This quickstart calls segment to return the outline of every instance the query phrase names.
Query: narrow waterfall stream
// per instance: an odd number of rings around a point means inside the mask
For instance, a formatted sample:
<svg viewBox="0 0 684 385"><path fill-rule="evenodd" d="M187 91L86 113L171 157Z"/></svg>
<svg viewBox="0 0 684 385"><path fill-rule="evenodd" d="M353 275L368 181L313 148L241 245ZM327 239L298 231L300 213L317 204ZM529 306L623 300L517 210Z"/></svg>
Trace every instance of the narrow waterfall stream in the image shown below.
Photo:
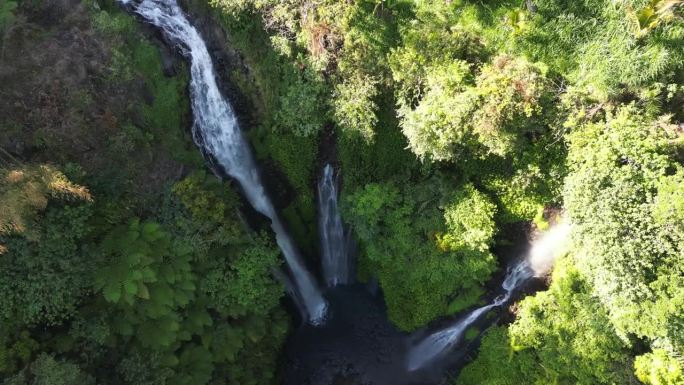
<svg viewBox="0 0 684 385"><path fill-rule="evenodd" d="M195 142L217 161L227 174L238 181L251 205L259 212L271 219L277 242L286 260L295 288L290 290L296 294L306 313L304 317L314 324L320 324L325 317L327 305L314 279L305 266L294 243L286 231L265 191L249 146L242 134L234 111L219 89L211 57L204 41L198 31L189 21L175 0L119 0L125 5L161 30L167 38L179 47L191 64L190 94L194 121L193 132Z"/></svg>
<svg viewBox="0 0 684 385"><path fill-rule="evenodd" d="M338 183L332 166L328 163L324 168L322 177L318 185L319 225L319 232L321 240L322 258L323 271L327 285L331 287L341 284L351 284L353 273L353 268L351 252L349 245L350 237L345 231L338 207Z"/></svg>
<svg viewBox="0 0 684 385"><path fill-rule="evenodd" d="M423 367L434 360L439 356L448 352L451 347L460 342L468 328L484 314L495 307L504 305L511 297L514 291L522 284L535 275L527 260L522 260L510 268L502 285L505 293L496 298L491 304L473 310L464 317L452 325L429 335L409 351L408 358L407 367L409 371L414 371Z"/></svg>
<svg viewBox="0 0 684 385"><path fill-rule="evenodd" d="M472 311L452 325L432 333L408 351L407 365L408 371L415 371L429 364L458 344L462 339L466 330L484 314L493 308L506 304L515 290L528 280L536 275L540 276L549 271L556 257L564 247L570 231L570 225L566 222L562 222L535 240L526 258L516 263L509 269L501 286L504 290L504 294L500 295L490 304L479 308Z"/></svg>

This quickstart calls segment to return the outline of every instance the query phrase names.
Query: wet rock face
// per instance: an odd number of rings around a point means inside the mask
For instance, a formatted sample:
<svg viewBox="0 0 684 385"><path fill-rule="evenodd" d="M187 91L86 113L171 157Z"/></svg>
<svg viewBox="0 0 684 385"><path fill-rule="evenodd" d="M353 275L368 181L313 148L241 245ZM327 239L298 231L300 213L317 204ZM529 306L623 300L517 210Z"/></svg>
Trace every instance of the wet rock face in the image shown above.
<svg viewBox="0 0 684 385"><path fill-rule="evenodd" d="M231 36L221 27L208 3L189 0L179 0L178 3L185 12L193 25L197 28L205 42L212 58L221 91L229 100L238 117L243 130L248 131L258 124L259 106L242 93L236 83L235 73L247 80L254 86L255 80L252 75L242 56L231 42Z"/></svg>
<svg viewBox="0 0 684 385"><path fill-rule="evenodd" d="M233 38L221 25L216 19L214 10L207 3L189 0L178 0L178 3L185 12L193 25L197 28L205 42L212 58L220 90L230 102L238 118L242 131L248 133L264 123L264 118L267 114L256 73L252 70L234 43ZM271 158L259 159L260 171L262 175L262 181L276 209L282 210L291 205L297 198L298 193L290 183L285 173ZM246 84L242 88L237 85L241 83Z"/></svg>
<svg viewBox="0 0 684 385"><path fill-rule="evenodd" d="M409 343L406 334L399 331L388 321L381 295L373 295L362 285L334 287L326 293L330 308L330 319L323 327L316 327L305 325L295 332L286 345L286 385L427 385L440 383L444 368L433 368L420 372L407 372L406 367L405 356Z"/></svg>

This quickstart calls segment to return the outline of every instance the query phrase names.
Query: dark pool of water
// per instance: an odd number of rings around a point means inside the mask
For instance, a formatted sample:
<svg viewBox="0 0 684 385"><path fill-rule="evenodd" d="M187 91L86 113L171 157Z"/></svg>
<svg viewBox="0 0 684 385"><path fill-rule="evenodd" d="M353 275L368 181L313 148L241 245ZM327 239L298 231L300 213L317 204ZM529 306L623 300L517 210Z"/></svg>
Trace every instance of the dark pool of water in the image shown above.
<svg viewBox="0 0 684 385"><path fill-rule="evenodd" d="M434 385L446 383L446 377L453 375L476 347L476 341L465 343L450 352L447 356L430 366L419 371L409 372L406 368L406 351L417 338L421 337L420 332L411 336L396 329L387 319L386 308L380 292L362 284L341 286L328 290L326 296L330 307L329 320L325 325L318 327L303 325L292 335L286 345L286 362L285 385ZM490 325L494 320L490 317L482 321Z"/></svg>

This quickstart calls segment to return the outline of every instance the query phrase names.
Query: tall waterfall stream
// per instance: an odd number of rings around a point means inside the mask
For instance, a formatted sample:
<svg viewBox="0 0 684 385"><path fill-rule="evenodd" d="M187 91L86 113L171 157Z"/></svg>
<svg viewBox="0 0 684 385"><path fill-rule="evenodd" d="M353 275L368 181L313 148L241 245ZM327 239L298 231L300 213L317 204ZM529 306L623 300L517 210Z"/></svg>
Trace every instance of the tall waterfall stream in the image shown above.
<svg viewBox="0 0 684 385"><path fill-rule="evenodd" d="M118 0L129 10L160 29L168 40L177 46L190 63L190 96L194 121L193 134L195 142L222 167L225 172L239 183L246 198L257 211L269 218L279 246L285 258L289 275L276 272L299 307L306 322L290 340L286 348L288 364L286 384L326 385L354 379L356 383L385 385L424 384L439 381L449 354L458 348L467 329L491 310L506 304L517 289L536 274L541 274L550 268L555 250L569 234L569 225L559 225L538 241L532 248L527 258L519 261L510 268L501 286L503 292L488 305L472 310L453 323L428 333L422 330L423 337L408 336L397 331L387 319L382 298L361 284L353 284L354 269L349 234L345 230L338 208L338 185L333 168L329 165L324 168L318 187L319 223L324 281L327 287L325 294L305 265L294 242L285 229L261 182L259 173L249 145L243 136L233 109L219 88L211 56L198 30L192 25L175 0ZM436 367L439 372L436 376L428 372Z"/></svg>
<svg viewBox="0 0 684 385"><path fill-rule="evenodd" d="M144 0L140 2L129 0L120 1L146 20L160 29L168 39L177 45L190 62L190 85L191 103L194 121L193 133L196 143L215 159L226 172L239 183L247 199L256 210L270 218L277 242L285 258L292 277L294 288L291 292L296 293L309 321L315 324L321 323L325 316L327 305L313 277L307 270L292 239L287 233L265 191L249 146L242 134L235 114L231 106L221 93L218 86L211 56L204 41L197 30L189 21L175 0Z"/></svg>
<svg viewBox="0 0 684 385"><path fill-rule="evenodd" d="M329 286L335 286L339 284L348 284L352 282L353 268L349 234L346 234L338 207L338 194L337 181L332 166L328 164L324 168L322 177L318 185L319 215L319 230L321 241L323 271L326 282Z"/></svg>

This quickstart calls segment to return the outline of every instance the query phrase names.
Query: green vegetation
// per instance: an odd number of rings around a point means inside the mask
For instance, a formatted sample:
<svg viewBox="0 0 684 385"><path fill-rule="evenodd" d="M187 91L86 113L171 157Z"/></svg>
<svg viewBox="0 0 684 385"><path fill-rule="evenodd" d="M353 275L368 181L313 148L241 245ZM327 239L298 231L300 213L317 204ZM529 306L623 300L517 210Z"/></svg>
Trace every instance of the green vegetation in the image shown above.
<svg viewBox="0 0 684 385"><path fill-rule="evenodd" d="M358 277L379 280L391 320L398 328L410 332L437 318L466 310L484 301L485 284L502 265L491 250L515 241L511 229L529 225L544 231L561 210L572 224L571 246L550 275L548 288L513 305L512 322L485 330L477 357L453 380L455 384L618 384L683 385L684 377L684 0L528 0L524 1L426 0L211 0L187 5L223 27L229 65L217 66L232 83L246 129L277 206L300 247L310 256L316 253L315 179L321 162L336 158L342 167L342 210L359 243ZM110 0L88 0L68 11L49 2L0 0L0 95L0 170L0 380L5 384L278 384L278 356L288 330L288 318L280 303L284 291L269 273L281 263L271 236L246 227L237 188L208 174L190 137L186 65L160 46ZM477 340L481 330L469 329L467 339Z"/></svg>
<svg viewBox="0 0 684 385"><path fill-rule="evenodd" d="M181 61L170 59L140 31L139 24L111 1L87 2L68 11L42 2L20 2L16 9L0 2L4 24L5 10L14 11L17 27L6 33L0 63L18 71L27 70L6 82L8 95L15 95L17 103L2 106L4 117L0 139L0 343L0 381L4 384L38 384L71 385L94 384L262 384L275 382L276 361L290 323L280 303L284 289L270 275L281 262L274 240L247 227L239 212L241 202L235 188L204 171L204 162L190 139L186 68ZM47 61L57 46L59 57L73 56L77 67L85 57L91 75L79 78ZM32 83L36 78L43 79L44 67L70 90L56 89L53 83ZM15 57L22 45L42 47L43 52ZM63 36L73 36L78 43L71 49ZM56 21L44 25L42 17L52 15ZM22 111L24 102L32 111ZM23 130L4 130L16 126Z"/></svg>
<svg viewBox="0 0 684 385"><path fill-rule="evenodd" d="M592 295L590 287L566 259L557 266L553 275L553 282L549 290L527 298L521 302L517 320L508 328L496 327L486 333L478 358L464 370L456 383L463 384L505 384L528 383L536 384L565 383L593 384L630 383L633 374L625 343L619 339L609 324L606 312Z"/></svg>
<svg viewBox="0 0 684 385"><path fill-rule="evenodd" d="M464 308L477 302L478 288L495 268L495 259L487 248L491 243L494 230L493 218L495 207L486 197L471 186L465 186L464 192L450 197L445 186L440 186L434 181L425 181L410 191L403 191L390 184L369 184L362 190L348 197L347 217L364 246L363 258L359 262L361 273L367 276L377 276L383 288L390 318L402 329L411 330L418 328L437 316ZM455 293L460 293L461 304L456 308L449 306ZM440 207L439 201L444 201L446 206ZM464 279L454 280L455 275Z"/></svg>
<svg viewBox="0 0 684 385"><path fill-rule="evenodd" d="M520 302L513 325L496 327L486 334L478 358L464 370L457 383L480 384L608 384L619 383L680 384L684 361L682 283L683 217L682 125L684 98L684 4L680 1L646 0L551 0L505 1L489 4L468 0L319 2L260 0L235 2L216 0L211 3L227 17L239 20L259 15L278 59L321 73L325 82L306 80L327 88L320 112L335 127L338 155L344 171L344 211L360 242L359 276L378 278L386 297L390 317L401 329L412 330L441 315L462 310L478 302L482 286L498 265L489 251L499 225L533 222L540 230L549 227L548 215L561 206L574 226L571 253L555 271L549 290ZM496 240L507 244L509 234L501 233Z"/></svg>

